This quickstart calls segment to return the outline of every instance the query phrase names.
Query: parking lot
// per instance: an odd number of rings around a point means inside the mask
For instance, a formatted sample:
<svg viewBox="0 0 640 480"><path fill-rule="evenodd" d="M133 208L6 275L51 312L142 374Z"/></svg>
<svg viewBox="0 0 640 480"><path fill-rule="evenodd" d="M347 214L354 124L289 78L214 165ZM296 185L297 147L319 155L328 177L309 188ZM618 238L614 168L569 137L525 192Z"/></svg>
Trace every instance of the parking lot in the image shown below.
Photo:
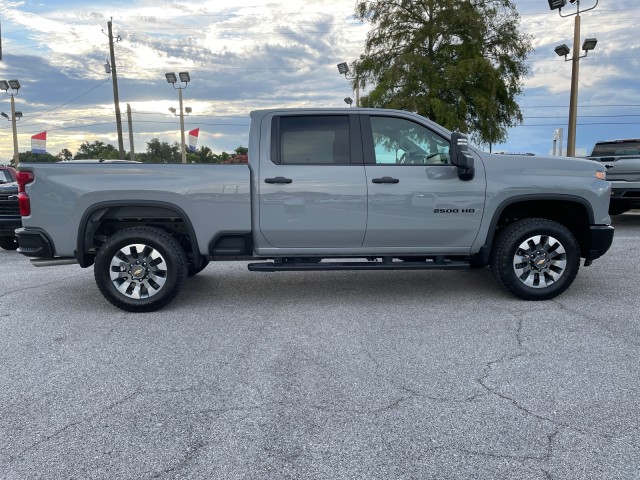
<svg viewBox="0 0 640 480"><path fill-rule="evenodd" d="M91 270L73 266L34 268L18 253L0 250L0 479L171 478L244 479L635 479L640 477L640 281L640 212L615 218L616 234L610 253L581 270L573 287L554 301L525 302L508 295L495 284L488 269L464 271L250 273L244 263L215 263L188 281L181 295L165 309L151 314L130 314L114 308L98 293Z"/></svg>

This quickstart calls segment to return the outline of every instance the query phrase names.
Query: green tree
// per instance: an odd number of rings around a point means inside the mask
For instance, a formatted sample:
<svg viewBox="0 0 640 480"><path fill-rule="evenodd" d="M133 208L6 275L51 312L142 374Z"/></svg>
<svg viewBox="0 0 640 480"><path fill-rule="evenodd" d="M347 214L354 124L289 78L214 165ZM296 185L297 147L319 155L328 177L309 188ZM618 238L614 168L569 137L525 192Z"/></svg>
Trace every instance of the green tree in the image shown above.
<svg viewBox="0 0 640 480"><path fill-rule="evenodd" d="M188 154L188 160L191 163L214 163L214 156L212 150L206 146L202 146L194 152Z"/></svg>
<svg viewBox="0 0 640 480"><path fill-rule="evenodd" d="M353 65L357 83L363 88L370 85L371 89L363 101L363 106L405 109L419 113L450 129L470 133L475 141L490 144L505 141L507 128L522 122L522 114L516 100L522 89L522 83L529 71L524 61L532 50L531 37L519 31L520 19L512 0L358 0L356 6L356 18L373 26L365 42L365 52Z"/></svg>
<svg viewBox="0 0 640 480"><path fill-rule="evenodd" d="M67 161L72 159L73 155L71 151L65 148L63 148L56 156L59 160L63 160Z"/></svg>
<svg viewBox="0 0 640 480"><path fill-rule="evenodd" d="M75 154L74 159L119 159L119 153L115 146L98 141L94 141L93 143L83 142Z"/></svg>
<svg viewBox="0 0 640 480"><path fill-rule="evenodd" d="M147 143L147 151L139 155L140 161L147 163L181 163L182 159L181 154L181 146L176 142L170 144L167 142L162 142L157 138L155 138L148 142Z"/></svg>
<svg viewBox="0 0 640 480"><path fill-rule="evenodd" d="M248 148L246 147L238 146L234 151L236 155L248 155Z"/></svg>
<svg viewBox="0 0 640 480"><path fill-rule="evenodd" d="M48 153L40 154L34 153L31 151L24 152L19 152L19 159L20 163L47 163L56 162L60 160L58 158ZM9 165L15 167L13 158Z"/></svg>

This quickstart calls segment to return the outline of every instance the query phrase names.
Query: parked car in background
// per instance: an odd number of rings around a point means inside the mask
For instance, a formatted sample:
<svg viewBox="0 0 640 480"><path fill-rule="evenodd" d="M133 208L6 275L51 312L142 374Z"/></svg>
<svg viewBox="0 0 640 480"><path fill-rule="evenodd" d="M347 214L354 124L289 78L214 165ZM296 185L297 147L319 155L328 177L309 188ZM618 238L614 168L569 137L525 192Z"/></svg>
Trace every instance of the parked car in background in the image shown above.
<svg viewBox="0 0 640 480"><path fill-rule="evenodd" d="M18 248L18 242L14 231L21 226L21 219L19 207L17 177L16 171L11 167L0 166L0 248L8 250L14 250Z"/></svg>
<svg viewBox="0 0 640 480"><path fill-rule="evenodd" d="M612 184L612 192L609 210L609 214L616 215L621 214L633 208L640 208L640 139L625 139L621 140L600 141L596 143L591 155L587 158L601 162L607 167L607 178Z"/></svg>

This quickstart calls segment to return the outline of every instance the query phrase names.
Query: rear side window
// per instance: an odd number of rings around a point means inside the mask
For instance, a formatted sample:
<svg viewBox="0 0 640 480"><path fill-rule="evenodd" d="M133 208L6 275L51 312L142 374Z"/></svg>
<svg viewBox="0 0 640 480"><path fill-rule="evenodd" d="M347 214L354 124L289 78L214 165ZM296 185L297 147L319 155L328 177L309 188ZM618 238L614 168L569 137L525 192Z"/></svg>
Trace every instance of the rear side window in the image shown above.
<svg viewBox="0 0 640 480"><path fill-rule="evenodd" d="M350 123L349 116L327 115L325 116L285 116L274 119L274 134L272 138L275 142L272 152L272 160L276 163L294 165L311 164L322 165L349 164L351 160L350 147Z"/></svg>
<svg viewBox="0 0 640 480"><path fill-rule="evenodd" d="M13 181L8 171L4 170L0 170L0 183L9 183Z"/></svg>

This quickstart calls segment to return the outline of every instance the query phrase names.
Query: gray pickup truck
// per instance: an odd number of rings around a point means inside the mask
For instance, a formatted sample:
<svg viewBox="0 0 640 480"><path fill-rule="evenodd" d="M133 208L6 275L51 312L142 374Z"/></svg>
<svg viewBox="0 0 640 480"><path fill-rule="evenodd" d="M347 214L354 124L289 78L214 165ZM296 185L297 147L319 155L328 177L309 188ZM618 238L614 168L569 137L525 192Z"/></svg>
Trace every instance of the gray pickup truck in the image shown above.
<svg viewBox="0 0 640 480"><path fill-rule="evenodd" d="M264 272L286 271L460 269L490 265L497 282L518 297L534 301L553 298L568 288L577 274L582 257L586 266L609 250L614 235L608 212L610 189L604 166L586 159L491 155L469 146L466 137L409 112L376 109L287 109L251 112L248 165L95 163L21 164L19 183L23 204L23 228L18 230L19 252L30 257L35 265L77 263L82 267L93 266L98 289L114 306L131 311L151 311L167 305L178 293L186 278L201 271L211 260L251 260L248 270Z"/></svg>
<svg viewBox="0 0 640 480"><path fill-rule="evenodd" d="M588 159L599 161L607 167L607 175L612 184L612 193L609 211L611 215L621 214L633 208L640 208L640 139L626 139L624 140L617 140L601 141L596 143L591 154Z"/></svg>

